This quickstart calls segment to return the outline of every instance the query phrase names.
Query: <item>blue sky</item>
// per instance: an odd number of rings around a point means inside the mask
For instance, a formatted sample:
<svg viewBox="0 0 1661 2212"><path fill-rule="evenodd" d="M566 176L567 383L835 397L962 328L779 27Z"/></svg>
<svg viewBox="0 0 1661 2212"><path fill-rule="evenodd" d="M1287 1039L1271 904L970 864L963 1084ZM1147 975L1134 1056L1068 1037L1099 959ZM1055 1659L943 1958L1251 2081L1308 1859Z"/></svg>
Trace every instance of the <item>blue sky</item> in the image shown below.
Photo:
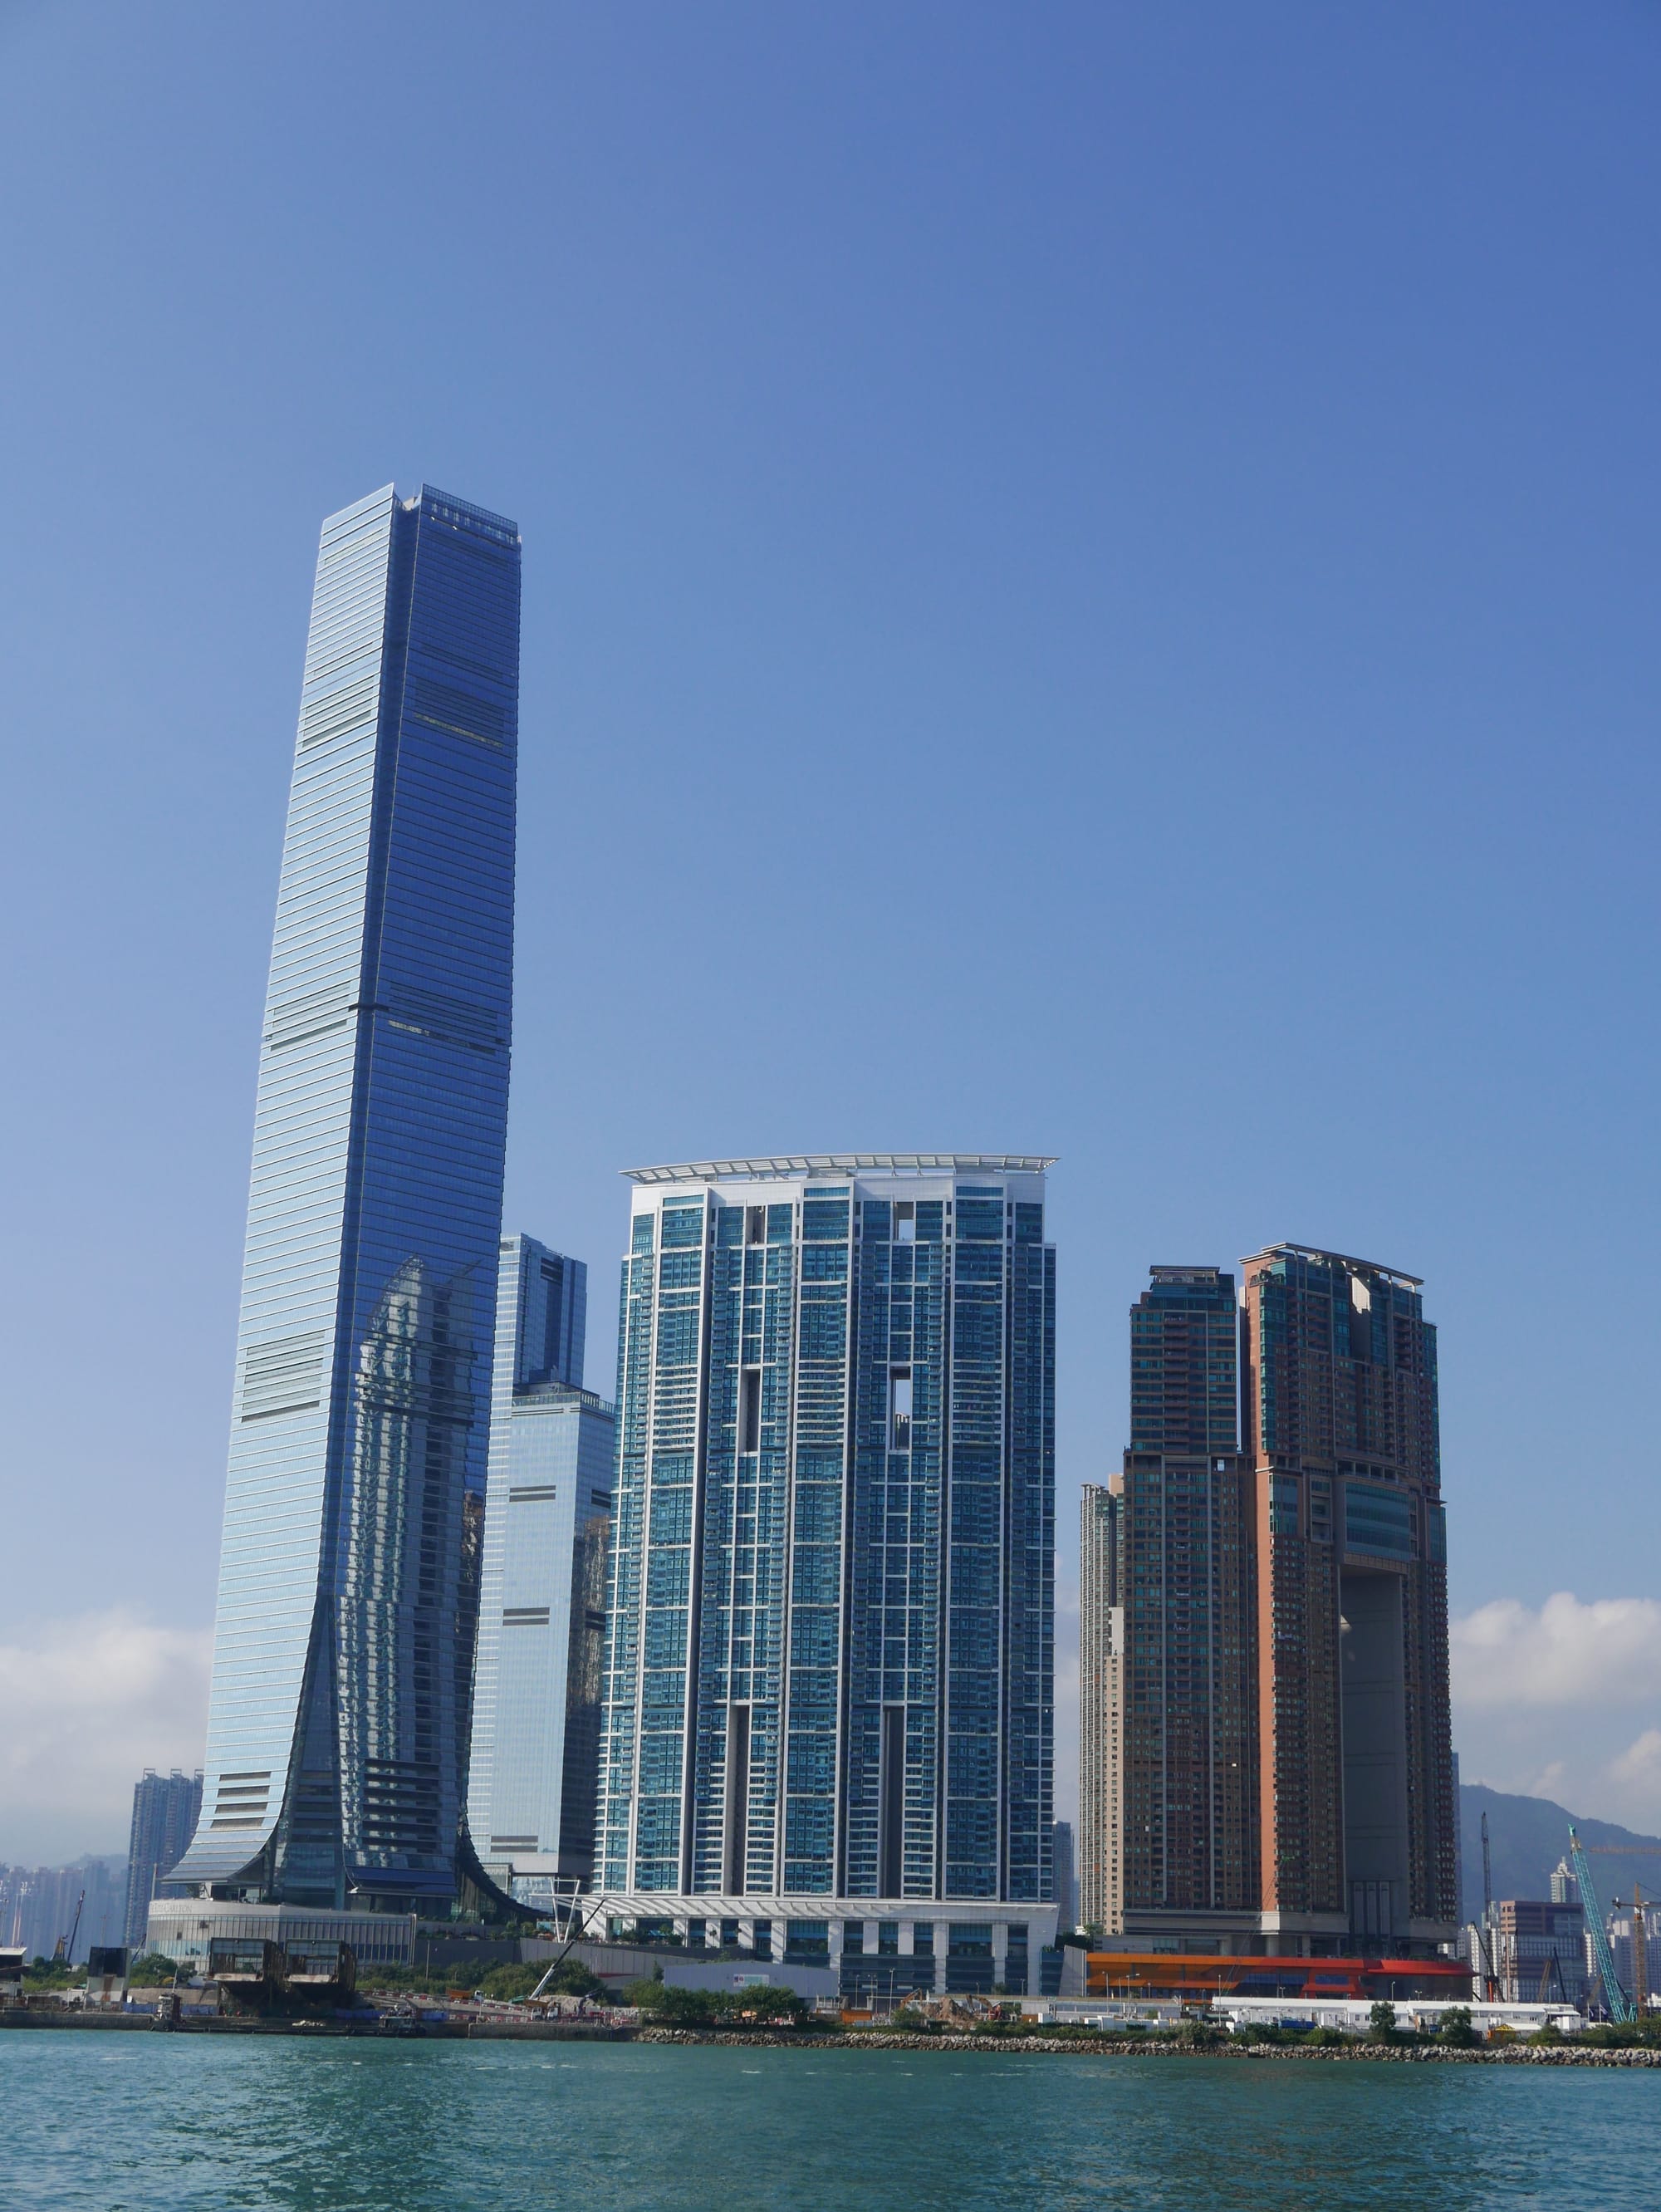
<svg viewBox="0 0 1661 2212"><path fill-rule="evenodd" d="M258 1033L317 523L378 483L428 481L515 515L525 533L519 957L509 1219L591 1261L591 1382L609 1388L625 1165L652 1160L843 1146L1050 1150L1061 1279L1059 1512L1071 1582L1076 1492L1125 1443L1125 1313L1151 1260L1230 1261L1278 1237L1320 1242L1419 1273L1440 1327L1453 1603L1481 1650L1459 1725L1466 1774L1661 1823L1653 1527L1654 1026L1661 10L1649 4L985 4L390 6L0 5L0 419L9 431L0 580L4 811L4 1521L25 1597L0 1674L35 1717L0 1791L0 1854L110 1846L130 1767L190 1756L213 1591Z"/></svg>

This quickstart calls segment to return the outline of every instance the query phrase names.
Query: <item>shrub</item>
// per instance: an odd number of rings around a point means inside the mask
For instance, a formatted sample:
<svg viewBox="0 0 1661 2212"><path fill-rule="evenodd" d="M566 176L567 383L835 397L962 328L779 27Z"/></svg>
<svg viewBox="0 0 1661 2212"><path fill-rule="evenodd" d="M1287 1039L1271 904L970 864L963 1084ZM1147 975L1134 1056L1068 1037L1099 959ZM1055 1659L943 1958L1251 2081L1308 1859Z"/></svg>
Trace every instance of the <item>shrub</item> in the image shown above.
<svg viewBox="0 0 1661 2212"><path fill-rule="evenodd" d="M808 2002L791 1988L771 1985L756 1985L727 1995L719 1995L717 2000L733 2020L752 2014L759 2023L787 2020L793 2025L800 2021L809 2012Z"/></svg>
<svg viewBox="0 0 1661 2212"><path fill-rule="evenodd" d="M23 1978L27 1988L37 1990L61 1990L86 1981L85 1966L72 1969L62 1960L48 1960L38 1954L32 1964L25 1965Z"/></svg>
<svg viewBox="0 0 1661 2212"><path fill-rule="evenodd" d="M176 1972L183 1972L173 1959L159 1953L152 1952L141 1954L132 1960L128 1968L127 1979L130 1985L135 1987L153 1987L173 1984Z"/></svg>
<svg viewBox="0 0 1661 2212"><path fill-rule="evenodd" d="M692 2027L713 2027L723 2019L724 1993L668 1985L659 1981L645 1985L645 1994L636 2000L652 2018L671 2026Z"/></svg>
<svg viewBox="0 0 1661 2212"><path fill-rule="evenodd" d="M477 1984L479 1993L489 1998L508 2001L524 2000L535 1990L547 1970L544 1965L503 1962L491 1966L482 1974Z"/></svg>
<svg viewBox="0 0 1661 2212"><path fill-rule="evenodd" d="M562 1960L555 1971L545 1994L595 1997L604 1995L605 1984L581 1960L572 1957Z"/></svg>
<svg viewBox="0 0 1661 2212"><path fill-rule="evenodd" d="M1643 2039L1635 2023L1622 2024L1603 2021L1590 2027L1580 2039L1586 2044L1606 2048L1622 2048L1630 2047Z"/></svg>
<svg viewBox="0 0 1661 2212"><path fill-rule="evenodd" d="M536 1991L549 1971L546 1961L521 1963L505 1963L491 1967L482 1977L477 1987L483 1996L499 2000L522 2001ZM582 1960L567 1957L554 1971L543 1995L591 1996L603 1993L605 1984Z"/></svg>
<svg viewBox="0 0 1661 2212"><path fill-rule="evenodd" d="M1471 2012L1468 2007L1452 2006L1443 2015L1438 2032L1438 2039L1443 2044L1459 2048L1474 2048L1479 2039L1473 2024Z"/></svg>
<svg viewBox="0 0 1661 2212"><path fill-rule="evenodd" d="M792 1990L761 1984L731 1992L666 1985L659 1978L632 1983L624 1992L624 1999L660 2024L689 2028L766 2025L783 2019L795 2025L808 2010L806 2001Z"/></svg>
<svg viewBox="0 0 1661 2212"><path fill-rule="evenodd" d="M1394 2005L1387 2001L1379 2001L1371 2005L1369 2014L1369 2039L1381 2043L1391 2043L1397 2039L1397 2015Z"/></svg>
<svg viewBox="0 0 1661 2212"><path fill-rule="evenodd" d="M626 1985L622 1992L622 2001L627 2004L648 2013L655 2011L665 1991L661 1967L652 1976L637 1979Z"/></svg>

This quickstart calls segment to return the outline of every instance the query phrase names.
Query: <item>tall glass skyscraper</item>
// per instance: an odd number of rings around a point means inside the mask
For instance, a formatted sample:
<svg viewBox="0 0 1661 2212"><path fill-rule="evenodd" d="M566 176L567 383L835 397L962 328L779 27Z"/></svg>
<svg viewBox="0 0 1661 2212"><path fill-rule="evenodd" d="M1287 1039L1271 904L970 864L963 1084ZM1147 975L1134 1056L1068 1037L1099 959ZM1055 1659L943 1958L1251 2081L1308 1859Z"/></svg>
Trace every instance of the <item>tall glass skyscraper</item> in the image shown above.
<svg viewBox="0 0 1661 2212"><path fill-rule="evenodd" d="M288 1904L431 1909L452 1899L469 1875L462 1807L483 1502L506 1110L511 998L520 546L512 522L427 487L402 502L389 486L324 524L309 634L260 1064L202 1820L174 1878Z"/></svg>
<svg viewBox="0 0 1661 2212"><path fill-rule="evenodd" d="M867 1944L908 1984L1038 1987L1036 1947L1052 1929L1054 1248L1044 1241L1045 1158L861 1153L721 1162L636 1171L620 1330L618 1480L608 1648L599 1881L613 1920L677 1922L692 1942L795 1956L862 1957Z"/></svg>

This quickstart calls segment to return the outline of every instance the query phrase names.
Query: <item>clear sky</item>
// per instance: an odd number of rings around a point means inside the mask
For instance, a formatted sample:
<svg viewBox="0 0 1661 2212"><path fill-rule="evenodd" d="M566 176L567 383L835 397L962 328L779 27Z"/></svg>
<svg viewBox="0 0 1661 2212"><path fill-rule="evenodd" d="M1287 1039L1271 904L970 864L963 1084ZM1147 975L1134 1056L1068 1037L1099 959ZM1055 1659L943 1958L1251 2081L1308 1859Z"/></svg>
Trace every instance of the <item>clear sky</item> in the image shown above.
<svg viewBox="0 0 1661 2212"><path fill-rule="evenodd" d="M4 1235L1 1856L119 1846L136 1767L195 1758L215 1565L258 1029L318 522L380 483L428 481L517 517L525 535L519 953L508 1219L591 1264L590 1383L609 1389L629 1164L841 1146L1050 1151L1060 1273L1058 1514L1071 1592L1078 1485L1113 1466L1126 1438L1126 1311L1151 1261L1228 1262L1281 1237L1325 1243L1422 1274L1440 1344L1464 1773L1661 1825L1654 1326L1657 583L1661 520L1661 8L1634 0L978 3L978 0L234 6L0 2L0 411L7 452L0 560Z"/></svg>

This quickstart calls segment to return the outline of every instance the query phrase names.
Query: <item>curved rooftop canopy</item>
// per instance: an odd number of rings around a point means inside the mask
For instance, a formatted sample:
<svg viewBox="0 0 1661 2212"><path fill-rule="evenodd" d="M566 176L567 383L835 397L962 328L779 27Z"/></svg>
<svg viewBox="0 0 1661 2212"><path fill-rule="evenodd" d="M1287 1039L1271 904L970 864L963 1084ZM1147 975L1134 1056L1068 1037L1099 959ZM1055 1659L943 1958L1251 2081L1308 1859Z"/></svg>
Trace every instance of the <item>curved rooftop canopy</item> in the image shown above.
<svg viewBox="0 0 1661 2212"><path fill-rule="evenodd" d="M931 1174L966 1172L989 1173L1041 1173L1057 1163L1054 1156L954 1152L846 1152L836 1154L791 1155L706 1161L635 1168L621 1171L636 1183L647 1184L823 1174L852 1174L871 1171Z"/></svg>

